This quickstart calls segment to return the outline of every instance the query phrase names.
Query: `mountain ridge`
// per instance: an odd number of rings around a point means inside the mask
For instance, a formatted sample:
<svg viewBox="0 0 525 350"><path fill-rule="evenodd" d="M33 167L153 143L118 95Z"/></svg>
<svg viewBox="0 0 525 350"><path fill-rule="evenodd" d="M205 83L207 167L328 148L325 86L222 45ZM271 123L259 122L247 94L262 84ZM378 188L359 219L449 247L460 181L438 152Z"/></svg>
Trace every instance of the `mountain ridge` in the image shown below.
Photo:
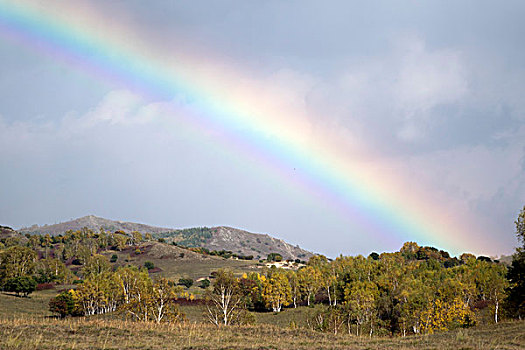
<svg viewBox="0 0 525 350"><path fill-rule="evenodd" d="M227 226L219 226L210 228L204 227L184 229L177 229L153 226L139 223L111 220L92 215L88 215L73 220L51 225L34 225L16 230L22 234L43 234L58 235L70 230L76 231L86 227L94 231L102 229L113 232L120 231L127 233L137 231L143 234L150 233L156 238L163 238L167 242L219 251L221 250L230 251L235 254L247 256L252 256L257 259L265 258L271 253L278 253L285 259L295 259L306 260L315 254L311 252L267 234L255 233Z"/></svg>

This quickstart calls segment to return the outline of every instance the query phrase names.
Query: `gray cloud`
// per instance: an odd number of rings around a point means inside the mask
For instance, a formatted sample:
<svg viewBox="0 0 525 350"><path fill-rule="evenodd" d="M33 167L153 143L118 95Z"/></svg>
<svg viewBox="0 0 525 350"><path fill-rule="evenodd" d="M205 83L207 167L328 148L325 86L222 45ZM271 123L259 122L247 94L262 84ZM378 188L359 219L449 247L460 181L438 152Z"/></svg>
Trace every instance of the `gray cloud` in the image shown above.
<svg viewBox="0 0 525 350"><path fill-rule="evenodd" d="M307 113L314 138L317 125L380 155L389 167L417 182L432 198L451 207L451 216L477 221L486 228L479 237L501 236L501 245L495 253L509 253L514 243L512 222L525 197L525 104L521 95L525 88L525 51L521 43L525 28L521 17L525 4L517 1L495 3L490 1L418 2L399 4L383 1L361 3L302 1L235 1L193 2L93 1L93 6L114 19L135 26L142 39L153 45L161 45L169 51L212 52L217 65L231 66L245 73L245 78L278 93L284 105ZM0 174L0 196L9 199L0 203L0 222L16 226L59 221L91 213L119 219L143 221L158 225L181 226L227 224L255 231L270 232L311 249L333 255L399 248L385 243L365 241L325 204L291 186L283 186L282 179L256 162L234 152L215 146L218 130L195 131L183 122L196 112L190 102L177 98L173 101L151 101L110 82L104 82L21 47L8 40L0 39L0 161L8 166ZM319 231L328 239L318 242Z"/></svg>

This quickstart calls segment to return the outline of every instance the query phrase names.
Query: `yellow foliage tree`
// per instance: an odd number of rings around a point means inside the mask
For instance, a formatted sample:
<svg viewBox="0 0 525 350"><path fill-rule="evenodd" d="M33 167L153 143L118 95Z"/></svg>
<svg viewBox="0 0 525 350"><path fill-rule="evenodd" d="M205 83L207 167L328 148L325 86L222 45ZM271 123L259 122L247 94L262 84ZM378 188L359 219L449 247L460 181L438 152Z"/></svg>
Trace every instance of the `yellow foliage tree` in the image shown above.
<svg viewBox="0 0 525 350"><path fill-rule="evenodd" d="M444 331L462 326L467 326L474 322L475 316L468 306L466 306L462 299L458 297L449 302L443 301L439 299L434 300L422 313L420 322L421 324L421 331L424 333L434 333L434 331Z"/></svg>
<svg viewBox="0 0 525 350"><path fill-rule="evenodd" d="M287 277L285 272L280 270L270 272L263 284L263 290L262 295L263 299L268 307L271 307L274 312L280 312L283 306L289 305L292 301L292 291Z"/></svg>

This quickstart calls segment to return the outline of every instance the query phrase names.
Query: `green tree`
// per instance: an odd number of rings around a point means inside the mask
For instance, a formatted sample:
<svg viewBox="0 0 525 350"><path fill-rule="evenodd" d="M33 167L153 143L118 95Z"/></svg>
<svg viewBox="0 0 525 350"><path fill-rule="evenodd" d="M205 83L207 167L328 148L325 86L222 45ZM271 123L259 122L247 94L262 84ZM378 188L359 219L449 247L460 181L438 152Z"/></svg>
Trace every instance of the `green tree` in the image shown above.
<svg viewBox="0 0 525 350"><path fill-rule="evenodd" d="M516 229L516 233L518 240L522 244L522 248L525 248L525 205L520 212L516 221L515 220Z"/></svg>
<svg viewBox="0 0 525 350"><path fill-rule="evenodd" d="M26 276L18 276L7 279L4 285L4 289L9 292L15 292L18 296L22 295L22 296L26 297L30 294L36 290L37 283L32 277Z"/></svg>
<svg viewBox="0 0 525 350"><path fill-rule="evenodd" d="M510 315L519 318L525 317L525 205L520 212L516 221L515 220L517 240L522 246L517 247L513 259L512 264L509 269L507 274L510 284L507 291L508 292L508 296L506 300L506 309Z"/></svg>
<svg viewBox="0 0 525 350"><path fill-rule="evenodd" d="M283 260L283 256L278 253L270 253L267 257L267 261L272 261L279 262Z"/></svg>
<svg viewBox="0 0 525 350"><path fill-rule="evenodd" d="M85 315L89 315L102 314L115 311L122 297L121 289L116 274L109 272L105 272L98 274L90 274L74 293L74 297Z"/></svg>
<svg viewBox="0 0 525 350"><path fill-rule="evenodd" d="M126 246L129 238L127 235L118 233L116 233L113 235L113 239L115 247L118 251L122 251Z"/></svg>
<svg viewBox="0 0 525 350"><path fill-rule="evenodd" d="M10 278L26 276L31 275L34 271L36 264L35 265L36 257L36 253L29 248L20 246L12 246L1 252L0 253L0 284Z"/></svg>
<svg viewBox="0 0 525 350"><path fill-rule="evenodd" d="M288 270L286 274L286 275L288 279L291 291L291 295L294 307L295 308L297 308L297 303L299 299L300 301L301 295L301 289L300 282L298 276L296 272L292 270Z"/></svg>
<svg viewBox="0 0 525 350"><path fill-rule="evenodd" d="M143 237L141 233L137 231L132 231L131 234L131 243L134 245L141 243L143 241Z"/></svg>
<svg viewBox="0 0 525 350"><path fill-rule="evenodd" d="M360 327L366 322L370 323L370 337L373 331L372 318L375 314L375 304L379 293L376 284L368 281L355 281L345 288L345 304L349 313L349 319L354 319L356 324L356 335L360 336Z"/></svg>
<svg viewBox="0 0 525 350"><path fill-rule="evenodd" d="M208 318L214 325L229 325L238 322L243 310L242 298L238 292L238 280L236 279L231 271L221 269L217 271L213 286L213 291L207 293L206 297L207 301L207 310Z"/></svg>
<svg viewBox="0 0 525 350"><path fill-rule="evenodd" d="M102 255L96 254L89 257L86 262L84 267L82 270L84 278L85 277L96 275L106 272L111 270L111 266L107 258Z"/></svg>
<svg viewBox="0 0 525 350"><path fill-rule="evenodd" d="M476 282L478 290L481 294L482 300L490 301L493 307L494 317L495 323L498 323L499 319L499 313L500 303L506 298L505 290L508 286L508 280L506 279L507 269L504 265L477 260L475 266Z"/></svg>
<svg viewBox="0 0 525 350"><path fill-rule="evenodd" d="M312 266L309 265L298 270L297 275L299 286L302 291L302 295L306 298L307 304L309 306L312 298L313 300L320 288L321 275L320 271Z"/></svg>
<svg viewBox="0 0 525 350"><path fill-rule="evenodd" d="M181 287L174 286L172 282L164 278L161 278L153 284L150 294L145 297L148 299L148 305L151 309L150 314L153 321L157 323L166 322L176 322L181 320L184 318L184 314L179 309L175 302L176 296L182 292Z"/></svg>
<svg viewBox="0 0 525 350"><path fill-rule="evenodd" d="M71 271L67 268L63 262L58 259L54 258L47 258L38 261L36 270L37 272L37 282L41 283L54 282L65 282L71 279Z"/></svg>

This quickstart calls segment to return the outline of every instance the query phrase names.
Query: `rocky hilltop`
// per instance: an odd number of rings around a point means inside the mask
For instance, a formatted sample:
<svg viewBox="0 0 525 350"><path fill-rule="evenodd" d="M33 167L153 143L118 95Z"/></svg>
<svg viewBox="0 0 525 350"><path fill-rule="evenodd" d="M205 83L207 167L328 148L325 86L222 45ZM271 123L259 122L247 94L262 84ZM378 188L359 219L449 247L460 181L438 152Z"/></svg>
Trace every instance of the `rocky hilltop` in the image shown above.
<svg viewBox="0 0 525 350"><path fill-rule="evenodd" d="M267 234L261 234L253 233L231 227L221 226L220 227L187 229L161 233L155 236L162 238L169 242L174 242L181 245L199 247L219 251L223 250L230 251L235 254L246 256L252 256L257 259L265 258L271 253L278 253L285 259L295 259L306 260L314 254L297 246L292 245L280 239L275 238Z"/></svg>
<svg viewBox="0 0 525 350"><path fill-rule="evenodd" d="M269 253L278 253L286 259L290 258L295 259L306 260L314 254L301 248L298 245L294 246L280 239L275 238L267 234L257 234L229 227L220 226L212 229L212 237L205 243L205 247L211 250L218 250L223 249L244 255L252 255L257 258L266 258Z"/></svg>

